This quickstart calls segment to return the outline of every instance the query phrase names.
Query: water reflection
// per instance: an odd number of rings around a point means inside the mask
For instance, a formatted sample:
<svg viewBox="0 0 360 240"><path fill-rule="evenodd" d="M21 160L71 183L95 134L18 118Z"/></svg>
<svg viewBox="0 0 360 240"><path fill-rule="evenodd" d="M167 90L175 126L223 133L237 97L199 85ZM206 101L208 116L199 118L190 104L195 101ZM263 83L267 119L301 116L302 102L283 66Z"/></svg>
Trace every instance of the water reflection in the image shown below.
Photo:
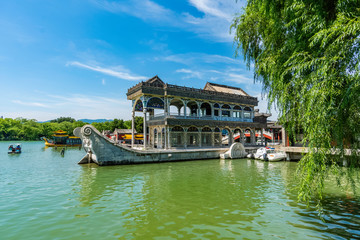
<svg viewBox="0 0 360 240"><path fill-rule="evenodd" d="M209 160L200 161L105 167L99 167L95 165L81 165L82 172L77 182L80 186L79 193L79 201L82 207L93 209L98 214L103 214L104 218L112 218L114 235L121 239L150 239L154 238L179 239L203 238L212 239L230 238L269 239L286 238L290 239L352 237L360 237L360 234L356 227L360 225L359 198L348 199L338 195L327 195L324 200L325 223L320 220L316 209L314 205L309 209L296 201L297 197L294 188L297 184L293 177L296 169L296 163L281 162L277 163L271 163L252 160Z"/></svg>

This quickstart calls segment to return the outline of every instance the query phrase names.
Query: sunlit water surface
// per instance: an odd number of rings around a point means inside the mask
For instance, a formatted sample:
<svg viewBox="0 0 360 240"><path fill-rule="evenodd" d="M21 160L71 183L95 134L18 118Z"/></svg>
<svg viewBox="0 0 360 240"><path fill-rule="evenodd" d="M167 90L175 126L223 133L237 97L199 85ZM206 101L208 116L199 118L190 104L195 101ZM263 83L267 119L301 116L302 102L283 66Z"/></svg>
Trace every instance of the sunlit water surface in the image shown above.
<svg viewBox="0 0 360 240"><path fill-rule="evenodd" d="M7 239L341 239L360 238L360 199L337 189L326 193L324 202L325 222L321 221L314 206L307 209L304 205L297 203L294 188L297 184L293 179L297 163L291 162L270 163L252 160L207 160L154 164L100 167L93 165L78 165L77 163L85 153L76 148L67 149L63 158L60 153L60 149L44 148L43 142L23 142L23 153L19 155L7 155L8 142L0 142L0 239Z"/></svg>

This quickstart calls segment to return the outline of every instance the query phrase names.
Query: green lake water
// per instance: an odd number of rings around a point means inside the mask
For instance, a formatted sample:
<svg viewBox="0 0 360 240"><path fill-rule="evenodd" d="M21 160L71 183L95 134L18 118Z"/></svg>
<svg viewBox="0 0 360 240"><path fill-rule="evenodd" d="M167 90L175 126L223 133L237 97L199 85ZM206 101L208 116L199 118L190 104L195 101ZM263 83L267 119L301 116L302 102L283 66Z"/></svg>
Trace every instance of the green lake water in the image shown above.
<svg viewBox="0 0 360 240"><path fill-rule="evenodd" d="M307 208L296 201L296 194L293 190L297 183L293 179L297 163L293 162L281 162L271 163L245 159L233 160L205 160L169 163L100 167L93 165L78 165L77 163L84 155L84 151L77 148L67 149L63 158L59 149L45 148L43 142L22 142L23 153L19 155L7 155L8 142L0 142L0 239L165 239L356 239L360 239L360 198L333 188L326 193L324 201L325 222L321 221L314 206Z"/></svg>

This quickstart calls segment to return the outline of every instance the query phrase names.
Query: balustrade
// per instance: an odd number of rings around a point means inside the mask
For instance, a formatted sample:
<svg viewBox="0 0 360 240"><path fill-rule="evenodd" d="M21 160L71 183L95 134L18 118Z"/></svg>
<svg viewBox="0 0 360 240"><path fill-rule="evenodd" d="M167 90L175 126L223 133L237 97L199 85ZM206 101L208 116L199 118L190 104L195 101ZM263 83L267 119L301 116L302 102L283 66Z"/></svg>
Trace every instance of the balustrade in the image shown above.
<svg viewBox="0 0 360 240"><path fill-rule="evenodd" d="M253 122L253 119L245 118L230 117L226 117L222 116L223 117L217 116L215 116L213 117L209 115L204 116L190 115L187 116L171 113L168 115L167 116L163 113L159 114L158 114L151 116L149 116L148 120L161 120L166 118L179 119L194 119L207 120L226 121L232 121L249 122Z"/></svg>

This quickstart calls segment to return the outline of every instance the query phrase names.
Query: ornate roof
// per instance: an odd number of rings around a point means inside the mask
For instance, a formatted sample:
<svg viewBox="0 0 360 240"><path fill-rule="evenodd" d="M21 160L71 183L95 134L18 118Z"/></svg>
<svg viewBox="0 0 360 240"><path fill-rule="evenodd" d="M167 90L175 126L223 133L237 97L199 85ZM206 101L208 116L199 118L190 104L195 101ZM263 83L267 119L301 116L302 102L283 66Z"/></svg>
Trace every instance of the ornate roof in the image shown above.
<svg viewBox="0 0 360 240"><path fill-rule="evenodd" d="M217 84L209 82L207 82L204 88L204 90L206 90L220 92L235 94L245 96L249 96L243 89L236 87L229 86L225 85Z"/></svg>
<svg viewBox="0 0 360 240"><path fill-rule="evenodd" d="M157 75L147 80L146 83L148 83L152 85L164 86L165 84Z"/></svg>
<svg viewBox="0 0 360 240"><path fill-rule="evenodd" d="M257 106L258 102L257 98L249 95L244 91L240 88L217 84L211 83L207 83L204 89L200 89L169 84L164 83L158 76L156 76L144 82L141 82L130 88L127 93L127 98L130 100L134 100L142 95L153 95L172 96L188 98L195 98L206 101L210 100L212 101L227 102L235 104L245 104L250 105Z"/></svg>

